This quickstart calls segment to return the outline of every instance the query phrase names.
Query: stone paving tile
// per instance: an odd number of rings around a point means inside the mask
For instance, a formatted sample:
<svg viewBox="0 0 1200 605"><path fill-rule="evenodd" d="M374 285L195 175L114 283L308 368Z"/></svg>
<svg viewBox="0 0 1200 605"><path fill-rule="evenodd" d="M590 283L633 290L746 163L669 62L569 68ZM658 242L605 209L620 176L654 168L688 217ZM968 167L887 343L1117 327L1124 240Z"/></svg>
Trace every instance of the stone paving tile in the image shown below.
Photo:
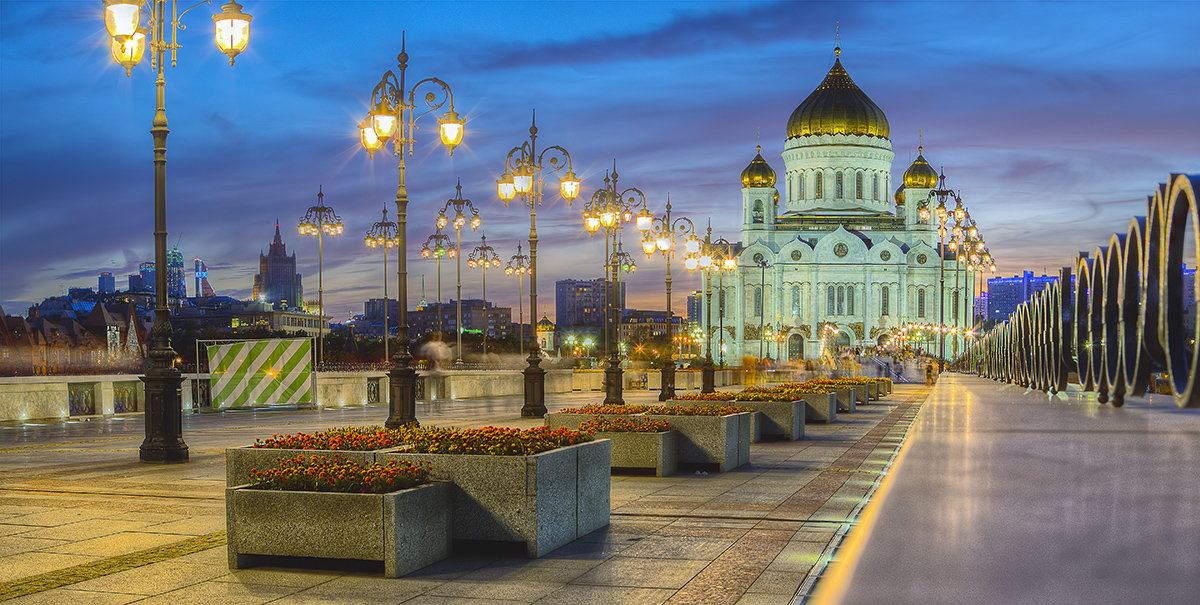
<svg viewBox="0 0 1200 605"><path fill-rule="evenodd" d="M71 542L58 542L54 545L47 545L41 549L51 552L105 556L119 555L179 541L180 535L161 534L127 531L93 539Z"/></svg>
<svg viewBox="0 0 1200 605"><path fill-rule="evenodd" d="M85 603L89 605L123 605L145 598L140 595L99 592L92 592L58 588L6 601L10 605L60 605L80 603Z"/></svg>
<svg viewBox="0 0 1200 605"><path fill-rule="evenodd" d="M512 582L516 581L527 582L550 582L560 584L568 583L600 564L600 560L539 559L537 560L516 560L503 564L496 564L463 574L455 581L472 582ZM536 565L530 565L535 561L543 563Z"/></svg>
<svg viewBox="0 0 1200 605"><path fill-rule="evenodd" d="M18 525L12 525L4 524L2 520L0 520L0 537L22 534L35 530L42 526Z"/></svg>
<svg viewBox="0 0 1200 605"><path fill-rule="evenodd" d="M714 559L736 542L735 538L716 538L696 537L684 535L656 535L641 540L622 551L621 556L626 557L640 557L674 559Z"/></svg>
<svg viewBox="0 0 1200 605"><path fill-rule="evenodd" d="M49 527L40 528L23 533L21 537L32 538L43 538L80 541L109 535L120 532L145 528L151 522L128 520L117 520L97 518Z"/></svg>
<svg viewBox="0 0 1200 605"><path fill-rule="evenodd" d="M788 605L792 600L792 595L788 595L764 593L748 593L743 594L737 601L735 605Z"/></svg>
<svg viewBox="0 0 1200 605"><path fill-rule="evenodd" d="M95 560L97 557L67 554L39 552L34 551L12 555L0 558L0 582L4 582L36 575L50 571L64 568Z"/></svg>
<svg viewBox="0 0 1200 605"><path fill-rule="evenodd" d="M547 595L561 587L562 583L558 582L544 582L504 580L485 582L474 582L466 580L465 576L453 582L449 582L428 591L422 596L435 596L523 602L531 603Z"/></svg>
<svg viewBox="0 0 1200 605"><path fill-rule="evenodd" d="M59 509L41 510L28 514L10 518L5 520L5 524L51 527L79 521L102 517L104 516L104 511L78 508L68 508L66 509Z"/></svg>
<svg viewBox="0 0 1200 605"><path fill-rule="evenodd" d="M182 535L204 535L226 529L226 517L222 514L215 515L198 516L147 526L140 530L147 533L171 534Z"/></svg>
<svg viewBox="0 0 1200 605"><path fill-rule="evenodd" d="M268 602L297 592L296 588L209 581L158 594L137 602L143 605L178 605L184 603L191 605L255 605Z"/></svg>
<svg viewBox="0 0 1200 605"><path fill-rule="evenodd" d="M676 591L669 589L660 589L589 585L567 585L537 601L535 605L654 605L665 603Z"/></svg>
<svg viewBox="0 0 1200 605"><path fill-rule="evenodd" d="M59 546L70 546L71 543L65 540L39 539L26 538L21 535L9 535L11 536L0 537L0 558L32 551ZM78 554L91 554L86 551Z"/></svg>
<svg viewBox="0 0 1200 605"><path fill-rule="evenodd" d="M710 562L706 560L657 559L615 556L574 580L580 584L597 584L614 586L679 589L687 583Z"/></svg>
<svg viewBox="0 0 1200 605"><path fill-rule="evenodd" d="M789 599L795 594L802 582L802 576L794 573L768 570L761 572L747 590L746 593L767 593L775 595L785 595Z"/></svg>
<svg viewBox="0 0 1200 605"><path fill-rule="evenodd" d="M441 580L418 580L408 576L397 579L374 576L340 576L292 593L288 598L301 600L310 599L319 601L325 599L348 597L372 603L397 602L416 596L445 583Z"/></svg>
<svg viewBox="0 0 1200 605"><path fill-rule="evenodd" d="M220 576L225 571L209 566L203 566L181 563L172 560L142 566L70 585L72 589L96 592L111 592L149 596L195 584Z"/></svg>
<svg viewBox="0 0 1200 605"><path fill-rule="evenodd" d="M308 588L328 582L342 575L339 571L316 569L297 569L285 568L257 567L244 569L230 570L226 574L208 578L218 582L224 582L273 586L304 588Z"/></svg>

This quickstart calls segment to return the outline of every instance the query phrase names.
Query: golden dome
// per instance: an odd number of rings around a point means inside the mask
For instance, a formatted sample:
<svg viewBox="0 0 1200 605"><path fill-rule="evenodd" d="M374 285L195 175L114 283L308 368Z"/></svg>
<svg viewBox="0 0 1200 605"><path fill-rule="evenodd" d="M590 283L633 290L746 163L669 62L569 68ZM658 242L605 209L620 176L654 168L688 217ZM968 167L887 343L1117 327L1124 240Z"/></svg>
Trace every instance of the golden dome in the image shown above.
<svg viewBox="0 0 1200 605"><path fill-rule="evenodd" d="M939 180L938 174L922 156L923 147L918 147L918 157L906 171L903 178L903 186L907 188L912 188L931 189L936 188Z"/></svg>
<svg viewBox="0 0 1200 605"><path fill-rule="evenodd" d="M894 193L894 201L897 206L903 206L905 203L905 189L904 185L899 186Z"/></svg>
<svg viewBox="0 0 1200 605"><path fill-rule="evenodd" d="M741 177L743 188L761 187L766 188L773 187L776 182L776 173L765 161L761 154L761 146L757 146L757 155L743 171Z"/></svg>
<svg viewBox="0 0 1200 605"><path fill-rule="evenodd" d="M840 49L835 49L839 57L822 82L792 113L787 126L787 138L810 135L833 134L864 135L885 138L890 136L890 128L885 113L858 88L840 63Z"/></svg>

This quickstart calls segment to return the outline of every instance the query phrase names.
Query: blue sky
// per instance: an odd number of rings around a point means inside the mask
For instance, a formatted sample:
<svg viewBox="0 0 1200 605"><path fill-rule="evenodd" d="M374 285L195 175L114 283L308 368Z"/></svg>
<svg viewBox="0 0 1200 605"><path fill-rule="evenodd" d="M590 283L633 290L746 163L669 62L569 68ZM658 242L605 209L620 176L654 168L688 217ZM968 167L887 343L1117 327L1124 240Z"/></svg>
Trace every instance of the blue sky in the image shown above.
<svg viewBox="0 0 1200 605"><path fill-rule="evenodd" d="M209 280L218 293L246 298L278 218L289 250L297 252L308 296L316 296L316 241L296 236L296 223L321 188L346 225L346 236L324 243L326 311L339 320L361 311L363 299L382 296L382 257L362 245L361 237L395 195L397 160L380 152L373 161L358 146L355 128L383 71L394 68L402 29L407 31L410 79L437 76L452 86L457 111L468 119L465 143L449 158L437 142L432 119L424 123L409 168L410 301L417 301L424 273L428 299L434 299L435 266L416 254L458 179L481 212L488 241L507 258L528 235L528 211L499 203L493 187L508 149L525 141L531 110L537 108L540 144L563 146L571 153L588 199L615 158L623 187L639 187L659 212L669 192L675 209L701 225L711 218L715 234L738 240L740 172L753 156L759 132L767 161L780 172L785 124L792 110L817 86L834 61L834 27L840 22L843 66L889 117L896 181L915 155L921 129L927 158L963 195L1004 275L1065 265L1077 251L1093 249L1143 210L1145 196L1171 172L1200 172L1200 53L1194 52L1200 2L939 2L328 2L247 0L245 10L253 16L250 47L232 68L211 42L211 5L185 14L177 67L167 70L169 243L209 263ZM10 315L71 286L95 286L98 272L112 271L119 287L153 251L151 119L154 107L154 79L147 58L129 78L109 57L100 1L0 1L0 286L0 303ZM538 215L540 307L553 317L553 281L601 276L602 239L589 240L579 210L552 196ZM658 257L641 263L628 288L630 306L661 309L663 264ZM488 299L516 306L517 285L497 271L488 278ZM676 312L683 312L683 294L700 284L680 267L673 272ZM464 267L464 297L479 297L479 277ZM455 269L443 263L443 298L450 298ZM478 234L467 234L464 248L478 244Z"/></svg>

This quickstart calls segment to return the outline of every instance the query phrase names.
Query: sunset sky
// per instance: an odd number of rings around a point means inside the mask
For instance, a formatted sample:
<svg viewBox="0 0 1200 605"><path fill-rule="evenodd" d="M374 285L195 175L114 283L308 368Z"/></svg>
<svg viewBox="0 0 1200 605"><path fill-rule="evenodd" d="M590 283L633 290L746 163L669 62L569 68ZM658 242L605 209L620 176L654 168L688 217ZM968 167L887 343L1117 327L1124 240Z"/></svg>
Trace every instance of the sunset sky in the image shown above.
<svg viewBox="0 0 1200 605"><path fill-rule="evenodd" d="M639 187L659 213L669 192L675 211L731 240L740 240L740 175L761 137L764 158L780 173L785 123L793 109L818 85L833 63L837 23L844 68L890 120L896 182L915 155L920 130L927 159L960 191L1005 276L1067 265L1077 251L1093 249L1144 209L1145 197L1172 172L1200 172L1200 2L1039 2L339 2L246 0L244 10L253 16L250 46L232 67L211 41L213 3L184 15L177 66L166 69L166 104L169 123L167 186L169 243L187 258L189 295L192 257L204 258L217 294L249 298L260 251L265 252L278 219L289 251L297 251L307 298L317 292L317 241L297 235L296 224L321 188L345 223L345 236L324 242L325 311L338 322L363 311L362 300L382 296L382 254L365 248L361 237L395 196L398 159L381 152L372 161L358 144L356 127L383 72L395 68L402 30L406 30L410 82L433 75L452 86L456 110L468 120L465 142L450 158L437 141L435 121L425 117L408 164L410 303L419 299L423 274L428 298L434 300L435 266L417 254L458 179L481 212L488 241L507 259L528 236L529 210L500 203L494 189L507 151L526 140L531 111L537 109L540 145L560 145L570 151L587 200L616 160L622 187ZM122 289L140 261L153 260L152 118L155 82L148 57L129 77L110 58L99 2L3 0L0 7L0 304L9 315L74 286L95 287L98 272L111 271ZM540 307L553 318L553 281L601 277L603 239L587 237L579 211L552 194L538 214ZM663 308L663 261L639 255L639 268L628 286L629 307ZM488 276L488 299L516 308L516 281L495 271ZM676 313L684 312L683 295L699 285L679 264L673 269ZM464 298L479 298L479 276L464 265ZM443 263L443 299L453 296L454 264ZM466 232L464 249L478 244L478 233ZM638 248L631 227L626 247Z"/></svg>

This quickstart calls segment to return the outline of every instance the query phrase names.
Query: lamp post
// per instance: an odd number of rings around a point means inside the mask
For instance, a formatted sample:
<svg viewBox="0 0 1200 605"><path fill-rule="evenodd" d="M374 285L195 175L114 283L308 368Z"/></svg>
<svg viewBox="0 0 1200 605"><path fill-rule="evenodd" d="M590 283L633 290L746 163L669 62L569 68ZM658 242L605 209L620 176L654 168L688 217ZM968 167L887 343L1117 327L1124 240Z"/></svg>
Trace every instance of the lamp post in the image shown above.
<svg viewBox="0 0 1200 605"><path fill-rule="evenodd" d="M452 241L438 228L434 233L428 237L423 246L421 253L422 258L428 259L432 256L435 260L436 268L437 323L439 335L443 330L443 312L441 294L441 278L440 263L443 256L455 258L459 252Z"/></svg>
<svg viewBox="0 0 1200 605"><path fill-rule="evenodd" d="M317 364L319 369L323 364L323 335L326 324L323 308L323 235L337 236L342 234L344 227L339 216L335 212L332 207L325 206L323 200L323 191L319 188L316 205L308 208L305 215L300 219L298 229L300 236L315 236L318 241L318 276L319 336L317 342Z"/></svg>
<svg viewBox="0 0 1200 605"><path fill-rule="evenodd" d="M482 353L486 363L488 323L488 317L486 293L486 273L489 268L499 268L502 260L492 247L486 244L486 235L481 235L481 244L472 250L468 258L468 267L481 269L481 288L483 300L483 310Z"/></svg>
<svg viewBox="0 0 1200 605"><path fill-rule="evenodd" d="M477 210L469 199L462 198L461 191L461 181L456 186L456 196L448 200L440 211L436 222L439 230L444 228L450 223L456 232L456 249L461 251L461 228L469 222L464 211L469 210L471 214L470 225L472 231L477 230L481 224L481 219ZM456 324L457 346L455 365L459 366L463 363L462 356L462 294L461 271L462 258L460 254L455 254L456 262ZM450 219L446 214L453 208L454 218Z"/></svg>
<svg viewBox="0 0 1200 605"><path fill-rule="evenodd" d="M181 374L174 366L177 355L170 342L172 328L167 304L166 199L166 142L169 131L165 108L164 54L170 48L172 67L176 62L176 33L183 28L179 19L194 6L178 12L175 0L171 0L168 20L165 0L105 0L104 5L104 22L109 35L111 57L131 75L131 70L142 60L150 33L151 67L156 70L156 107L152 122L154 181L155 298L154 322L150 333L149 367L141 379L145 384L146 397L145 418L145 438L139 449L139 457L142 462L172 463L189 461L188 447L182 438ZM214 16L215 41L219 49L229 57L231 66L236 56L248 45L250 16L240 10L242 6L232 1L222 6L222 12ZM149 28L140 26L143 13L147 15ZM170 41L165 38L169 29Z"/></svg>
<svg viewBox="0 0 1200 605"><path fill-rule="evenodd" d="M529 265L529 256L522 254L522 249L521 244L518 244L518 249L516 254L511 257L505 268L505 275L516 275L518 280L518 299L519 321L518 325L519 333L518 339L519 347L519 354L524 355L523 312L523 303L521 299L523 292L522 284L524 276L531 273Z"/></svg>
<svg viewBox="0 0 1200 605"><path fill-rule="evenodd" d="M605 371L605 405L623 405L623 375L618 344L618 330L621 306L619 298L620 272L636 270L632 259L620 249L620 238L625 224L634 221L634 211L638 206L639 199L645 216L645 195L637 188L619 189L615 160L613 171L605 176L604 187L595 192L582 212L585 230L592 236L603 226L605 233L605 266L608 282L609 308L605 344L608 359Z"/></svg>
<svg viewBox="0 0 1200 605"><path fill-rule="evenodd" d="M388 350L389 326L388 318L387 257L387 249L399 245L399 229L396 223L387 220L387 210L385 205L382 211L382 220L375 223L366 234L364 241L366 246L373 249L378 247L383 249L383 283L384 289L383 312L383 325L384 359L389 359Z"/></svg>
<svg viewBox="0 0 1200 605"><path fill-rule="evenodd" d="M668 195L663 216L651 216L644 207L637 217L637 227L643 234L642 248L649 259L656 251L664 256L666 263L666 273L665 282L667 313L667 332L671 346L663 361L661 387L658 398L661 402L675 397L675 366L672 357L676 336L673 322L671 260L675 252L677 237L684 239L685 250L689 259L700 250L700 242L695 236L695 228L691 220L685 217L672 217L672 206Z"/></svg>
<svg viewBox="0 0 1200 605"><path fill-rule="evenodd" d="M697 256L689 257L685 262L685 266L690 272L699 269L703 272L706 301L704 312L705 322L705 360L702 369L702 393L715 393L715 370L711 353L712 335L711 326L712 300L712 290L711 277L715 272L721 279L719 286L723 289L723 273L736 269L736 260L732 253L731 245L723 238L714 241L711 237L712 229L709 223L705 237ZM723 305L721 305L721 323L722 337L719 341L723 342Z"/></svg>
<svg viewBox="0 0 1200 605"><path fill-rule="evenodd" d="M766 302L765 279L765 270L769 265L764 259L756 263L761 272L760 283L760 289L758 299L761 304L757 310L760 317L760 330L759 335L760 349L759 360L763 359L764 351L763 352L764 340L763 332L765 325L765 310Z"/></svg>
<svg viewBox="0 0 1200 605"><path fill-rule="evenodd" d="M437 118L441 141L451 154L464 136L464 122L454 111L451 90L445 82L436 78L426 78L409 87L405 84L408 57L402 32L402 49L398 56L399 76L388 70L372 91L370 115L359 125L360 141L371 157L391 140L394 155L399 157L399 182L395 200L399 236L397 269L399 312L398 334L399 346L389 373L389 418L384 422L387 428L418 424L415 414L415 371L410 367L411 357L407 317L407 256L406 252L407 198L405 153L413 154L417 119L449 105L448 110ZM417 106L416 91L424 87L430 90L422 98L423 106Z"/></svg>
<svg viewBox="0 0 1200 605"><path fill-rule="evenodd" d="M962 204L961 196L956 192L945 187L945 176L943 171L939 176L939 184L937 189L931 190L927 199L923 204L919 212L922 220L928 220L930 214L929 205L937 200L936 213L939 224L938 232L939 240L939 280L940 284L939 299L939 372L945 370L945 323L944 319L945 285L945 247L946 223L951 214L946 207L946 202L952 198L955 202L953 213L956 223L965 217L965 209Z"/></svg>
<svg viewBox="0 0 1200 605"><path fill-rule="evenodd" d="M530 139L511 149L506 156L504 174L497 181L498 196L506 205L519 195L530 210L529 258L530 276L530 298L531 318L537 318L537 253L536 210L542 201L543 176L565 168L566 172L559 178L559 190L562 197L570 203L580 193L580 181L573 172L571 157L563 147L551 146L539 152L536 142L538 131L534 115L529 131ZM521 412L523 417L542 417L547 412L544 402L544 378L545 370L539 367L541 359L535 332L528 360L529 365L523 372L525 377L524 402Z"/></svg>

